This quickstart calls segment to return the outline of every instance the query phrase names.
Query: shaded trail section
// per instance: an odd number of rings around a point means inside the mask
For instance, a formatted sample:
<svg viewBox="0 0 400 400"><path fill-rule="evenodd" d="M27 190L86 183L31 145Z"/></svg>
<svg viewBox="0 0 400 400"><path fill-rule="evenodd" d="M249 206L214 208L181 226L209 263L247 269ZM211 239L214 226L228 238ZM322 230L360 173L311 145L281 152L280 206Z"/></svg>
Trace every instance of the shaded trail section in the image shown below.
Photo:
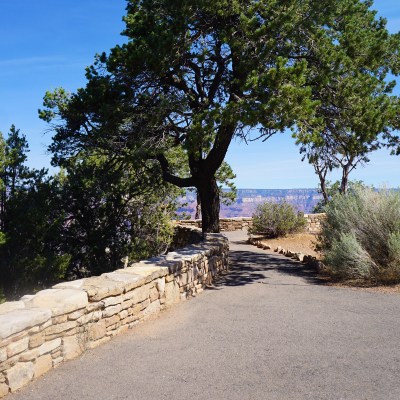
<svg viewBox="0 0 400 400"><path fill-rule="evenodd" d="M326 286L307 268L280 255L270 254L245 243L246 235L242 232L230 232L230 272L219 279L216 285L197 297L178 305L162 314L159 318L146 323L73 361L67 362L17 393L6 397L13 400L96 399L176 399L180 398L201 399L271 399L275 400L297 399L345 399L398 400L400 396L400 296L365 292Z"/></svg>

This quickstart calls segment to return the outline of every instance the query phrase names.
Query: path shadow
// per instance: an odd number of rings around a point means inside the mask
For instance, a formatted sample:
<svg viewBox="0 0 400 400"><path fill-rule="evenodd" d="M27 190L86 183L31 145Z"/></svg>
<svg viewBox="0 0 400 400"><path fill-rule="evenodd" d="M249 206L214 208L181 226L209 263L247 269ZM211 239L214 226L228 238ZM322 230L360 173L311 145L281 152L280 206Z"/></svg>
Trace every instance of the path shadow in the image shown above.
<svg viewBox="0 0 400 400"><path fill-rule="evenodd" d="M317 275L316 271L311 266L297 262L288 258L283 258L274 254L240 250L230 250L229 255L229 271L218 278L215 283L215 288L223 286L241 286L256 283L260 283L269 284L268 280L269 276L268 271L277 271L285 275L300 277L305 280L305 285L325 285L327 281ZM245 241L235 242L235 243L243 245Z"/></svg>

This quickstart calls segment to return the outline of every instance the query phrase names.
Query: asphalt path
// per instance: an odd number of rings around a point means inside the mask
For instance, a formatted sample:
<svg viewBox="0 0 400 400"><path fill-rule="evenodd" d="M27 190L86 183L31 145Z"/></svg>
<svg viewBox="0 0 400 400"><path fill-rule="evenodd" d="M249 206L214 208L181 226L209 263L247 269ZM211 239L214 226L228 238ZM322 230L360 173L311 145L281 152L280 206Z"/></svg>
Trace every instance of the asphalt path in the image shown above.
<svg viewBox="0 0 400 400"><path fill-rule="evenodd" d="M241 232L227 233L231 241L231 258L230 271L217 284L197 297L182 303L98 348L87 352L81 358L65 363L15 394L9 395L8 400L105 399L152 399L227 399L231 400L264 399L317 399L400 400L400 295L373 293L326 286L300 264L245 244L245 235Z"/></svg>

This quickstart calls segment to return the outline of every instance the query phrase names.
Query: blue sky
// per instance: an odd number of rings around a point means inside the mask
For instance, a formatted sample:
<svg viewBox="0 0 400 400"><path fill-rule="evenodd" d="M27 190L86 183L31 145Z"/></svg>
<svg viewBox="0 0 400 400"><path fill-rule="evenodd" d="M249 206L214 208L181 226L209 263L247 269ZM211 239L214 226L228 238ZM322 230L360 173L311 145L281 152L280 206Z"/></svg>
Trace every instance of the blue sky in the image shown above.
<svg viewBox="0 0 400 400"><path fill-rule="evenodd" d="M70 91L74 91L85 84L84 68L92 63L95 54L109 49L124 40L120 35L124 25L121 19L125 12L125 0L40 0L30 1L0 0L0 130L5 136L13 122L27 136L31 150L29 154L29 165L37 168L50 166L50 155L46 154L46 147L51 141L51 133L47 124L38 119L37 111L41 106L44 93L61 86ZM238 188L286 188L317 187L318 181L312 167L305 162L301 163L301 158L290 134L278 134L264 142L252 142L248 145L235 141L230 147L227 158L237 175L236 183ZM380 151L371 156L371 161L366 167L357 169L352 175L352 179L358 179L377 186L400 187L400 157L390 156L387 151ZM376 0L373 8L388 19L388 27L391 32L400 31L400 0ZM331 179L337 179L338 175L333 175Z"/></svg>

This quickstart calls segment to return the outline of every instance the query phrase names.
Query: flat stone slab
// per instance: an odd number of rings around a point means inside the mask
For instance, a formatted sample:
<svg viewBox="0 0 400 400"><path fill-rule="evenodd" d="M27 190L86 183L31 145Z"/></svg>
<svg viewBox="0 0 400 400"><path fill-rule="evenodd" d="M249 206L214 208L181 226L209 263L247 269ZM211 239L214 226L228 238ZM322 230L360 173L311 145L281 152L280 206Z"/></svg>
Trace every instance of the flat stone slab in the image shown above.
<svg viewBox="0 0 400 400"><path fill-rule="evenodd" d="M97 276L98 277L92 277L70 282L67 282L55 285L53 288L74 288L86 292L89 301L97 301L101 300L106 297L112 296L116 296L125 292L126 290L124 282L119 281Z"/></svg>
<svg viewBox="0 0 400 400"><path fill-rule="evenodd" d="M20 309L24 309L25 307L25 303L22 301L11 301L13 302L8 302L1 304L0 305L0 314L4 314L10 312Z"/></svg>
<svg viewBox="0 0 400 400"><path fill-rule="evenodd" d="M166 267L162 267L155 265L152 263L141 262L135 264L123 270L128 273L132 273L146 278L149 277L152 279L156 279L165 276L169 273L169 269Z"/></svg>
<svg viewBox="0 0 400 400"><path fill-rule="evenodd" d="M40 324L44 323L50 319L52 314L50 309L39 308L41 309L21 309L15 310L9 313L3 314L0 315L0 338L4 339L14 334L30 328Z"/></svg>
<svg viewBox="0 0 400 400"><path fill-rule="evenodd" d="M143 275L126 272L125 273L126 269L120 269L113 272L109 273L102 274L101 276L105 279L118 282L123 282L124 286L126 292L131 290L143 284L144 282Z"/></svg>
<svg viewBox="0 0 400 400"><path fill-rule="evenodd" d="M69 288L60 288L54 289L47 289L39 292L33 297L25 302L26 308L38 308L36 307L51 309L52 315L55 316L72 312L85 307L88 305L88 297L84 290Z"/></svg>

